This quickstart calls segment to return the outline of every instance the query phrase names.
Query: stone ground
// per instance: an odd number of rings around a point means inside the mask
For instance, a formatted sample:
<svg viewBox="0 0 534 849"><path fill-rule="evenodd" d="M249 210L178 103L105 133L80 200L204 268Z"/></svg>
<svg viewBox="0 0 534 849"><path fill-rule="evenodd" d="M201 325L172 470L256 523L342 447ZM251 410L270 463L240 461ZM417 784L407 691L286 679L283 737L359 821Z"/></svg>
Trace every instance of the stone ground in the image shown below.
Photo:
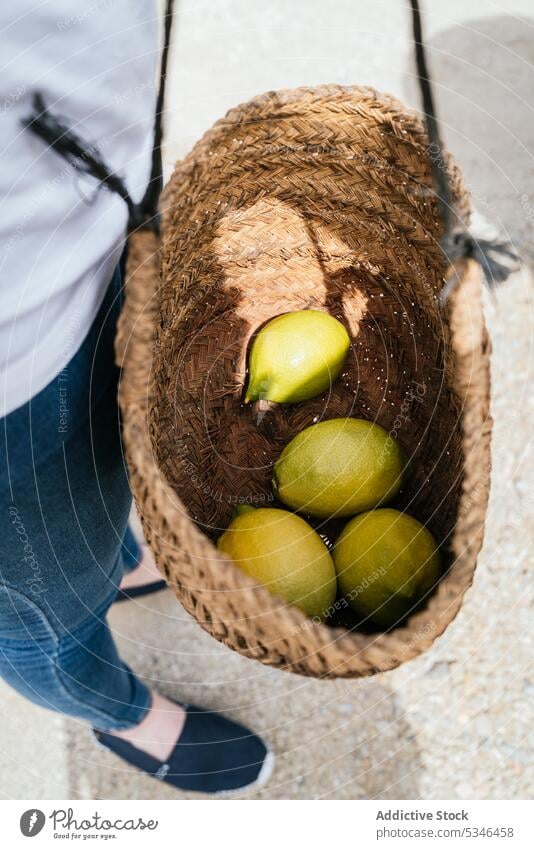
<svg viewBox="0 0 534 849"><path fill-rule="evenodd" d="M456 621L428 653L392 673L360 681L318 682L267 669L232 653L207 636L167 593L113 610L110 618L124 656L146 679L170 695L225 710L265 733L277 755L276 771L259 798L528 798L534 789L534 756L528 734L533 718L534 674L531 669L532 590L527 568L532 565L534 499L532 342L533 287L528 269L510 279L487 305L487 318L493 341L493 478L485 544L473 586ZM170 116L166 162L168 168L225 109L259 92L280 87L327 82L372 84L416 105L405 6L397 0L338 0L334 5L316 0L273 0L268 4L243 0L180 0L169 102ZM534 11L529 0L475 0L471 2L427 0L427 29L440 109L451 149L463 167L480 213L516 240L532 244L534 223L533 110ZM82 725L33 707L1 685L1 798L176 798L178 794L123 767L119 761L93 747Z"/></svg>

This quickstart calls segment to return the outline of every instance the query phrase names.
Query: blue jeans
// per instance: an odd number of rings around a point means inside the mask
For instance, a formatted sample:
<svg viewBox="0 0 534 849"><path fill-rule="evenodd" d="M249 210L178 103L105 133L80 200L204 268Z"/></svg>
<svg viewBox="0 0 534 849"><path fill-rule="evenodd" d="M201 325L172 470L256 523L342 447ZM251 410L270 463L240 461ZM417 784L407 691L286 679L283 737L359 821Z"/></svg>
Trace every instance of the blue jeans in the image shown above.
<svg viewBox="0 0 534 849"><path fill-rule="evenodd" d="M150 703L149 691L120 659L105 618L115 597L124 570L136 566L141 552L127 524L131 499L121 445L117 391L119 371L114 365L113 342L121 295L121 272L117 269L101 308L85 341L67 366L41 393L0 421L0 528L2 551L0 563L0 677L36 704L85 720L102 730L124 729L142 720ZM68 341L76 329L58 328L58 332Z"/></svg>

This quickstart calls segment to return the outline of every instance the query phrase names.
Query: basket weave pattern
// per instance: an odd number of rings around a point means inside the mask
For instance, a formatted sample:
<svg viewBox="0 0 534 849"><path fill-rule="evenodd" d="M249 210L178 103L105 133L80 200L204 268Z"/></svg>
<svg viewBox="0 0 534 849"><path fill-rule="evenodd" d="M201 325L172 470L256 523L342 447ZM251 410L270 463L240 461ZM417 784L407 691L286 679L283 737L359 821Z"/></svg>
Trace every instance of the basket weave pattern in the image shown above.
<svg viewBox="0 0 534 849"><path fill-rule="evenodd" d="M131 484L147 537L159 565L185 607L214 637L251 658L307 675L355 677L389 669L425 650L455 616L472 578L482 538L489 482L489 348L482 315L479 269L468 262L459 271L463 280L444 311L437 302L445 274L424 133L418 118L394 100L367 89L332 86L267 94L233 110L213 127L177 167L163 195L163 245L147 232L131 238L126 296L116 347L123 369L120 396ZM213 540L228 523L237 497L259 506L270 503L271 465L292 436L316 420L350 415L377 421L399 440L411 460L411 472L399 504L428 525L451 554L448 571L425 608L389 634L367 634L316 624L257 585L214 548ZM279 313L306 308L325 309L345 323L353 341L345 371L328 395L269 414L259 427L250 407L242 404L248 344L259 326ZM466 214L467 200L457 170L447 161L459 210Z"/></svg>

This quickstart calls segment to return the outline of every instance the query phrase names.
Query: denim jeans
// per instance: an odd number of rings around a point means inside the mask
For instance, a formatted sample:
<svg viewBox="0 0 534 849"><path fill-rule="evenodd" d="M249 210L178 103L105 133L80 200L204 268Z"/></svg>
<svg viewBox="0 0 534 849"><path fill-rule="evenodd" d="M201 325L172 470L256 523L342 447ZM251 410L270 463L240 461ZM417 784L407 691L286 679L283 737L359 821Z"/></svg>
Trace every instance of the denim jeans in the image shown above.
<svg viewBox="0 0 534 849"><path fill-rule="evenodd" d="M114 364L113 343L121 296L121 272L118 268L87 338L65 369L38 395L0 421L0 527L2 552L0 562L0 677L36 704L86 720L101 730L124 729L141 721L150 703L149 691L120 659L106 620L124 570L135 566L140 557L138 546L127 525L131 499L121 445L117 390L119 373ZM71 345L77 328L59 327L58 332Z"/></svg>

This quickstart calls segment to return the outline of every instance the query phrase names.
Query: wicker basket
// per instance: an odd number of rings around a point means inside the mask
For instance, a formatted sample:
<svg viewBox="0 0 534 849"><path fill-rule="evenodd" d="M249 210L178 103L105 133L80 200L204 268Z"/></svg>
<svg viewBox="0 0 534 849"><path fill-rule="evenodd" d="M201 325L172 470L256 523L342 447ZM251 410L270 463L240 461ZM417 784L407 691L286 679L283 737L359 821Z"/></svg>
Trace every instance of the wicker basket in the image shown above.
<svg viewBox="0 0 534 849"><path fill-rule="evenodd" d="M390 669L423 652L454 618L472 579L482 540L488 492L491 423L489 417L489 344L483 318L479 267L468 261L459 270L462 280L444 310L438 301L447 271L438 242L440 230L421 120L395 100L369 89L332 86L265 94L234 110L216 124L176 168L163 196L163 241L144 231L131 238L125 305L116 346L123 369L120 396L131 485L149 545L182 604L210 634L236 651L267 664L316 677L356 677ZM428 525L450 555L441 581L424 609L389 633L363 633L349 626L316 624L256 584L216 550L213 541L229 521L236 498L258 505L269 503L271 465L291 436L318 419L350 415L375 420L396 436L411 458L411 474L399 504ZM274 315L303 308L326 309L345 323L353 342L345 372L329 395L278 410L258 427L252 410L242 404L248 342L259 326ZM457 169L447 160L455 201L462 215L468 214L466 196Z"/></svg>

